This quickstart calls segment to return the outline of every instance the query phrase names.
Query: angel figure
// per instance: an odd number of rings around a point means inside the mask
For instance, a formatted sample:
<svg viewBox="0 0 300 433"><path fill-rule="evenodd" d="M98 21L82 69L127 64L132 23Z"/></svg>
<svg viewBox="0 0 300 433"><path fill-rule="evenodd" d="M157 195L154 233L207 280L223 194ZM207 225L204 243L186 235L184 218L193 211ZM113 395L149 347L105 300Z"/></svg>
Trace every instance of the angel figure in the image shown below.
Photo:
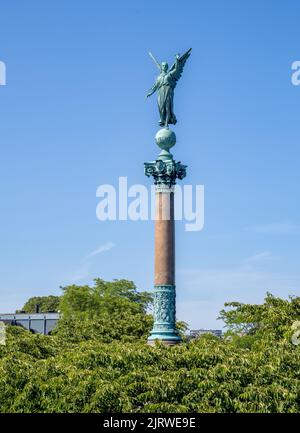
<svg viewBox="0 0 300 433"><path fill-rule="evenodd" d="M185 64L191 53L191 47L185 54L181 56L178 53L175 57L176 59L170 70L166 62L159 63L149 51L149 54L160 71L155 83L146 96L147 98L157 91L158 93L158 105L160 116L159 125L166 127L170 124L176 124L177 120L173 110L173 104L174 92L177 82L180 78Z"/></svg>

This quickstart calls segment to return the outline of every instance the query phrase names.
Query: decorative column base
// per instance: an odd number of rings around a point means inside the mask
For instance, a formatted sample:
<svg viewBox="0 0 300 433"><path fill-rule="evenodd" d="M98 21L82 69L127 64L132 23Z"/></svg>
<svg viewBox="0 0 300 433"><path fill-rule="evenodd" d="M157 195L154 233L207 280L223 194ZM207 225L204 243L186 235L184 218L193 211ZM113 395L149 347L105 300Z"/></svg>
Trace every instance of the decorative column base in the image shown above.
<svg viewBox="0 0 300 433"><path fill-rule="evenodd" d="M176 296L175 285L162 285L154 287L154 324L153 329L148 339L148 345L154 345L156 340L157 340L167 345L173 345L181 342L181 338L176 328L175 309Z"/></svg>

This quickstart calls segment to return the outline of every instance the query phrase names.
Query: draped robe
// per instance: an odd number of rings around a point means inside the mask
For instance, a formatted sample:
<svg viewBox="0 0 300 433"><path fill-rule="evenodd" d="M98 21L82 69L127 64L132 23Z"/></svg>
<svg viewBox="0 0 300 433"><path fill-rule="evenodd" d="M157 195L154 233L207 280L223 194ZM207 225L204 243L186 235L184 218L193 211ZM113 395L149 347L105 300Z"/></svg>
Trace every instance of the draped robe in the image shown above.
<svg viewBox="0 0 300 433"><path fill-rule="evenodd" d="M160 116L160 120L159 122L160 126L166 126L169 124L176 124L177 120L173 110L174 89L175 89L177 82L179 69L179 65L177 61L174 68L168 72L161 72L156 81L150 92L153 93L156 91L158 92L158 105Z"/></svg>

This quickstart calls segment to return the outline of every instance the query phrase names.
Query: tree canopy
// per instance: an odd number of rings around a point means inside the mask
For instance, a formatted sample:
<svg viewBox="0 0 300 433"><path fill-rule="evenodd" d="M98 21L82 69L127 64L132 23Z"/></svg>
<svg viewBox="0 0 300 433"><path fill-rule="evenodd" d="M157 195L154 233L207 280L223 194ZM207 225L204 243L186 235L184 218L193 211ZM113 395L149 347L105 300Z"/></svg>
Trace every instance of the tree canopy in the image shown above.
<svg viewBox="0 0 300 433"><path fill-rule="evenodd" d="M59 307L62 316L54 333L60 338L69 341L78 342L83 340L96 339L106 342L110 342L113 340L127 340L145 337L149 333L153 323L152 315L147 314L147 309L152 301L151 295L147 292L139 292L133 282L125 280L116 280L109 282L97 278L93 287L72 285L63 288L63 294L60 300Z"/></svg>
<svg viewBox="0 0 300 433"><path fill-rule="evenodd" d="M29 298L21 310L17 310L16 313L22 312L29 313L35 313L36 311L37 304L39 308L39 312L44 313L53 312L57 312L59 308L58 308L60 300L60 296L55 296L52 295L48 296L38 296Z"/></svg>
<svg viewBox="0 0 300 433"><path fill-rule="evenodd" d="M69 286L64 288L59 307L64 314L54 335L46 336L31 333L19 327L8 326L6 345L0 347L0 412L9 412L271 412L300 412L300 346L292 338L299 315L300 298L281 299L268 294L263 305L253 305L230 302L220 314L229 330L223 339L208 335L185 341L178 346L168 347L158 343L152 348L145 343L153 320L147 309L152 296L138 291L133 283L123 280L108 282L96 279L94 287L82 286Z"/></svg>

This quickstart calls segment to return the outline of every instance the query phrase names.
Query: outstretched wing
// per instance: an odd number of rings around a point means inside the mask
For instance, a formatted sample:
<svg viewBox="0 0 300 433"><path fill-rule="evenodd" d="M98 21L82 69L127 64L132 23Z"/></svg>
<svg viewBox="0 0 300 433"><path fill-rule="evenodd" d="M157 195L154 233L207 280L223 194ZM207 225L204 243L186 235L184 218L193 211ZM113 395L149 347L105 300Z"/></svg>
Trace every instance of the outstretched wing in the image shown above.
<svg viewBox="0 0 300 433"><path fill-rule="evenodd" d="M169 71L176 80L179 80L183 71L184 66L191 53L192 48L190 48L187 52L180 57L172 66Z"/></svg>

